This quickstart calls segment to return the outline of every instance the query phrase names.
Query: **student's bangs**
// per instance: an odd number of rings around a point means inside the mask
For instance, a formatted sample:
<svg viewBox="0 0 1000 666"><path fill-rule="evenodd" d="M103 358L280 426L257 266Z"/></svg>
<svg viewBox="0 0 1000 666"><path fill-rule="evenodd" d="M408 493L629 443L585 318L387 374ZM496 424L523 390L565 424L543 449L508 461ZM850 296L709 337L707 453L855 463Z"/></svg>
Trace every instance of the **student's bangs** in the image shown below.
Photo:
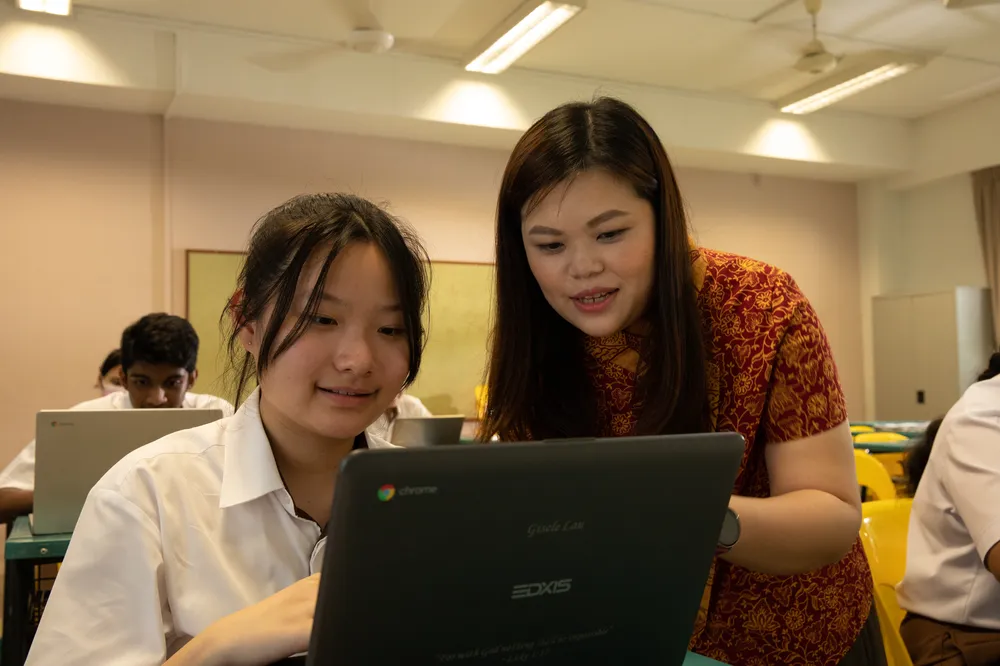
<svg viewBox="0 0 1000 666"><path fill-rule="evenodd" d="M372 243L386 256L400 304L409 350L409 371L404 387L412 383L418 373L426 338L422 316L426 305L429 282L427 255L416 235L410 228L373 203L359 197L340 194L316 194L297 197L270 212L259 221L252 234L246 260L237 282L237 294L221 318L228 327L231 368L235 373L237 403L243 398L252 378L258 379L277 358L291 347L307 331L319 309L330 267L342 251L354 243ZM310 261L322 254L323 262L306 304L289 331L279 340L281 330L293 307L303 271ZM247 321L261 322L267 319L256 364L247 352L240 357L239 331Z"/></svg>

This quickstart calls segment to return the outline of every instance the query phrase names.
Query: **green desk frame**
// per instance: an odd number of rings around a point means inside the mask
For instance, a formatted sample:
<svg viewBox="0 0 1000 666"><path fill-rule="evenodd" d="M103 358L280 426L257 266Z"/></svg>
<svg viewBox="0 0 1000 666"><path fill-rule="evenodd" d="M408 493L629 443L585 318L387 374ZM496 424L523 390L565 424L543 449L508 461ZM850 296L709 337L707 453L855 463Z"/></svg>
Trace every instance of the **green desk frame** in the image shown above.
<svg viewBox="0 0 1000 666"><path fill-rule="evenodd" d="M5 578L3 624L3 640L0 646L0 662L5 666L23 666L35 629L31 614L32 604L35 591L35 566L59 563L65 555L71 535L67 534L36 536L32 534L28 517L24 516L17 518L10 530L5 546Z"/></svg>

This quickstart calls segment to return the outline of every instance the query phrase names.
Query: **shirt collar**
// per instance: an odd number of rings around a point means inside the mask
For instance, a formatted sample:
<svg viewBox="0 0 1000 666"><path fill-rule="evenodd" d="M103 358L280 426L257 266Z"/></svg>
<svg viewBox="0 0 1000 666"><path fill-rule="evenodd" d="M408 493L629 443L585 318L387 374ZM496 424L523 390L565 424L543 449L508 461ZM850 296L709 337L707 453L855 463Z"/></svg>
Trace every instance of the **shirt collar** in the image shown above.
<svg viewBox="0 0 1000 666"><path fill-rule="evenodd" d="M227 419L223 427L223 439L225 455L220 496L220 509L249 502L284 488L284 483L279 473L269 441L263 427L259 411L260 391L258 387L247 399L232 418ZM392 444L371 435L367 435L368 448L395 448ZM362 448L356 439L355 450ZM367 437L364 432L359 437Z"/></svg>

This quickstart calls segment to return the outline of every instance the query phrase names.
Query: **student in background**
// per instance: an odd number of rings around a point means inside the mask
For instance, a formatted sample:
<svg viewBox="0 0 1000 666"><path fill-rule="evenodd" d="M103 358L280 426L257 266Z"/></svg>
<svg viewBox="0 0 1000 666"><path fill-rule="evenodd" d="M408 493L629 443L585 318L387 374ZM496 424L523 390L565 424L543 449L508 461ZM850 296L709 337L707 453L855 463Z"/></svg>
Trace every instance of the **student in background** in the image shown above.
<svg viewBox="0 0 1000 666"><path fill-rule="evenodd" d="M181 317L159 313L145 316L123 331L120 350L121 380L125 391L108 393L102 397L75 405L72 410L113 410L138 408L208 408L221 409L226 417L235 411L230 403L214 396L189 392L197 377L198 336L189 322ZM8 521L19 515L29 514L32 510L35 466L35 442L31 441L0 474L0 521Z"/></svg>
<svg viewBox="0 0 1000 666"><path fill-rule="evenodd" d="M691 241L681 196L664 148L650 125L624 102L606 98L558 107L533 125L515 147L504 173L498 205L496 261L496 307L487 390L489 398L479 437L509 440L734 431L746 438L746 453L731 501L729 519L740 523L739 541L720 545L692 638L692 650L734 666L757 664L885 664L885 657L873 604L872 579L858 535L861 513L851 435L833 356L815 311L789 275L762 262L699 247Z"/></svg>
<svg viewBox="0 0 1000 666"><path fill-rule="evenodd" d="M102 396L106 396L111 393L123 391L123 380L121 374L121 353L120 349L116 349L109 353L101 365L95 388L99 390Z"/></svg>
<svg viewBox="0 0 1000 666"><path fill-rule="evenodd" d="M229 338L238 399L254 377L259 385L233 417L168 436L125 457L95 486L85 505L32 646L27 665L90 666L94 664L255 666L268 664L307 650L325 547L325 532L340 463L353 449L390 446L364 432L418 374L425 336L421 318L427 295L426 255L417 240L376 205L352 195L299 196L265 215L253 233L236 297L223 318L232 322Z"/></svg>
<svg viewBox="0 0 1000 666"><path fill-rule="evenodd" d="M989 367L948 412L935 432L930 427L922 443L908 456L907 467L915 491L908 532L906 572L897 592L900 606L907 611L900 632L914 665L981 666L1000 664L1000 353L992 355Z"/></svg>
<svg viewBox="0 0 1000 666"><path fill-rule="evenodd" d="M375 436L386 441L391 441L392 428L397 418L412 418L429 417L433 415L418 398L401 392L393 402L372 426L367 431Z"/></svg>

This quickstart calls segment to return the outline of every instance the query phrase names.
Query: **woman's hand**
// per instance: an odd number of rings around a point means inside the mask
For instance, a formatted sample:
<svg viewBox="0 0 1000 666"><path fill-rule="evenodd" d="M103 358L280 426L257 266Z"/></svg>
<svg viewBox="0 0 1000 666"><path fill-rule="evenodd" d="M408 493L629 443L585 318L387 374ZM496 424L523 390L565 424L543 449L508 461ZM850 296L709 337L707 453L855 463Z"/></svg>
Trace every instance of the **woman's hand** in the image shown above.
<svg viewBox="0 0 1000 666"><path fill-rule="evenodd" d="M321 575L315 573L256 604L216 621L166 662L165 666L264 666L307 650L310 638Z"/></svg>

